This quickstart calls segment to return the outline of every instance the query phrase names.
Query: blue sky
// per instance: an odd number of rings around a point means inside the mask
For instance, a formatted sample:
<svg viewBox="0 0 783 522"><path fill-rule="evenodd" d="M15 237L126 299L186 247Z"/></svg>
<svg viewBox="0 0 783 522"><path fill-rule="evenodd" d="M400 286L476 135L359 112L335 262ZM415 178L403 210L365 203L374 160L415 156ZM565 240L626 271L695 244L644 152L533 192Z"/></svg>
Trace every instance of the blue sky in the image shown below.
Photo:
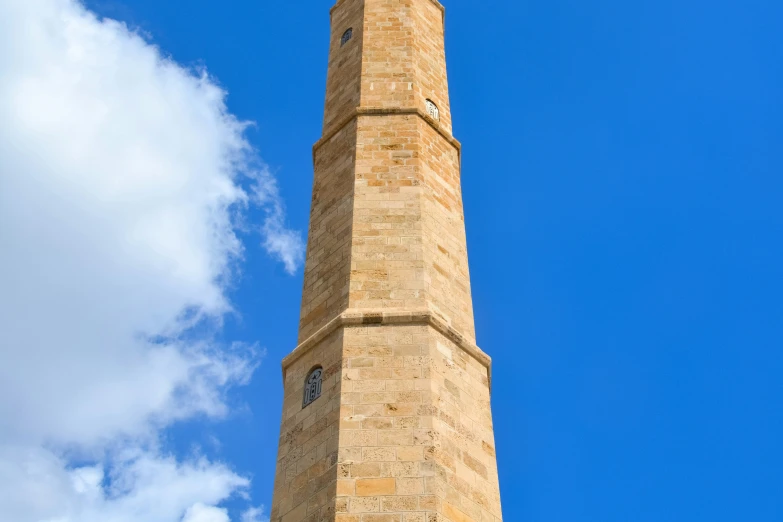
<svg viewBox="0 0 783 522"><path fill-rule="evenodd" d="M447 5L447 50L455 136L464 144L463 184L478 343L494 359L493 404L504 515L507 521L553 522L774 521L782 520L783 441L783 299L783 153L783 4L771 0L594 2L559 0L474 2L450 0ZM228 108L241 119L256 122L247 135L279 181L290 228L306 231L312 178L311 147L320 134L325 84L330 0L307 2L172 0L88 0L86 5L101 15L130 23L181 65L206 67L228 93ZM192 421L171 427L165 439L170 451L186 454L195 448L251 477L253 501L270 505L281 404L280 359L295 346L302 281L300 270L292 277L249 236L241 274L230 295L238 314L228 317L222 338L265 346L266 355L249 385L231 394L232 413L225 422Z"/></svg>

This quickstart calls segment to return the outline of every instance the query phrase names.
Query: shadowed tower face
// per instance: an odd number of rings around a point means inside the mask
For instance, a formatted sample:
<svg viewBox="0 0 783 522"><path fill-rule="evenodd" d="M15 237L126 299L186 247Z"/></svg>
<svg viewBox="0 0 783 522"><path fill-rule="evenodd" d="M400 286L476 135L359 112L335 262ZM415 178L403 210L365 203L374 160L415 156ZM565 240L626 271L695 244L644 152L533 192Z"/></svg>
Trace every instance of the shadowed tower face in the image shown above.
<svg viewBox="0 0 783 522"><path fill-rule="evenodd" d="M271 521L275 522L326 521L353 522L499 522L501 515L489 389L489 358L476 346L460 182L460 145L452 136L444 44L444 8L435 0L340 0L331 10L331 37L323 137L314 147L315 174L298 346L283 362L285 394Z"/></svg>

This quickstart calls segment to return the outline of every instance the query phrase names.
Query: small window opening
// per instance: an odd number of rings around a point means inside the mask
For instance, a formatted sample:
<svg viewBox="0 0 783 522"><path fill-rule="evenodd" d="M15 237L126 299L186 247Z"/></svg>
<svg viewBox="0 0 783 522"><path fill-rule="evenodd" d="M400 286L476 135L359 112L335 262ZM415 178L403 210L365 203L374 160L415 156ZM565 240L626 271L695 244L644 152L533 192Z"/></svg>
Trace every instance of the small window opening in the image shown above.
<svg viewBox="0 0 783 522"><path fill-rule="evenodd" d="M428 99L426 101L426 106L427 112L433 119L438 120L439 120L439 110L437 106L432 100Z"/></svg>
<svg viewBox="0 0 783 522"><path fill-rule="evenodd" d="M350 29L346 30L341 39L341 46L343 46L349 41L352 39L353 32L352 28L348 28Z"/></svg>
<svg viewBox="0 0 783 522"><path fill-rule="evenodd" d="M318 367L310 372L305 383L303 403L303 408L305 408L321 396L322 384L322 377L323 371L321 367Z"/></svg>

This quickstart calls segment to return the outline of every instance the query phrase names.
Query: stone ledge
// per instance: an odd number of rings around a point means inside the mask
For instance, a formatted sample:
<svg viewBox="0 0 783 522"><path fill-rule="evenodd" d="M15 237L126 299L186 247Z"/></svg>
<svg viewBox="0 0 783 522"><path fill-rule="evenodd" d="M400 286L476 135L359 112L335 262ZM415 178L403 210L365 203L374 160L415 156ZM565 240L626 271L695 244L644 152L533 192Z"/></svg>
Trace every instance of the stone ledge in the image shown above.
<svg viewBox="0 0 783 522"><path fill-rule="evenodd" d="M481 364L487 369L489 382L491 389L491 358L474 343L462 335L443 319L431 311L426 309L410 311L380 310L355 310L349 309L336 317L294 349L282 362L283 377L285 383L285 373L288 368L317 344L339 328L373 325L405 326L412 325L429 325L446 337Z"/></svg>
<svg viewBox="0 0 783 522"><path fill-rule="evenodd" d="M433 4L441 10L445 17L445 7L437 0L430 0ZM347 0L337 0L337 1L334 6L330 9L330 15L332 14L334 10L338 8L341 4L345 2Z"/></svg>
<svg viewBox="0 0 783 522"><path fill-rule="evenodd" d="M449 143L457 150L458 157L458 161L461 162L461 144L449 133L441 127L439 123L423 110L416 107L394 108L364 107L358 107L347 116L336 124L329 127L321 139L314 144L313 149L313 160L315 163L315 155L319 148L331 139L345 127L355 119L361 116L415 115L417 115L425 121L443 137Z"/></svg>

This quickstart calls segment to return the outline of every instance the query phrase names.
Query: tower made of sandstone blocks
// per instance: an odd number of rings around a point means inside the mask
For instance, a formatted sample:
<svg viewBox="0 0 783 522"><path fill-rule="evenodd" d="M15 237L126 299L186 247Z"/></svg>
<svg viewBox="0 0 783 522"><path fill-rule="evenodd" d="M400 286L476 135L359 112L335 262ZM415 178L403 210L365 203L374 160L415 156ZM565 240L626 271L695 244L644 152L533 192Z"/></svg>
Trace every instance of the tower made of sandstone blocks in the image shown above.
<svg viewBox="0 0 783 522"><path fill-rule="evenodd" d="M460 181L460 144L452 136L444 44L444 7L436 0L339 0L331 11L331 38L323 135L314 147L314 182L298 346L283 362L284 401L271 522L498 522L502 520L490 400L490 359L476 346Z"/></svg>

